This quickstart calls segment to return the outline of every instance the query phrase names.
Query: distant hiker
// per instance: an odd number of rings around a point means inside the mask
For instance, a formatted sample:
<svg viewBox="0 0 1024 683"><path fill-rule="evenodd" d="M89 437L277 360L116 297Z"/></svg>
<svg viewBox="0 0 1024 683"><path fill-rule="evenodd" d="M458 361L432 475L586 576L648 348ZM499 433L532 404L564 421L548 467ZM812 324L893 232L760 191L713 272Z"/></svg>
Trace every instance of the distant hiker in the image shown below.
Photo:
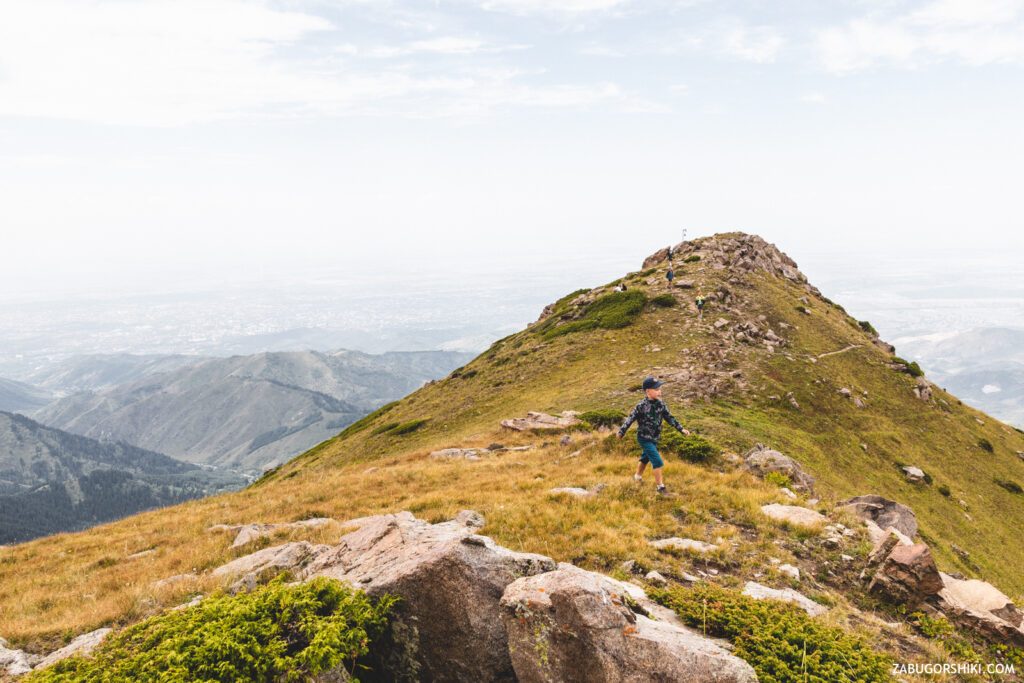
<svg viewBox="0 0 1024 683"><path fill-rule="evenodd" d="M668 247L667 248L667 260L668 260L670 264L673 256L673 254L672 247L670 246Z"/></svg>
<svg viewBox="0 0 1024 683"><path fill-rule="evenodd" d="M695 304L698 311L698 319L702 320L703 311L706 301L705 297L701 294L695 299Z"/></svg>
<svg viewBox="0 0 1024 683"><path fill-rule="evenodd" d="M671 287L675 276L674 271L670 266L666 274L666 277L668 281L669 286Z"/></svg>
<svg viewBox="0 0 1024 683"><path fill-rule="evenodd" d="M637 439L642 451L634 478L635 482L641 482L643 473L648 463L651 464L658 494L666 494L666 488L663 481L663 461L657 449L657 442L660 437L662 421L666 421L684 435L690 434L669 411L665 403L660 400L662 383L651 376L645 378L642 384L646 397L638 403L618 431L618 438L623 438L632 423L637 421Z"/></svg>

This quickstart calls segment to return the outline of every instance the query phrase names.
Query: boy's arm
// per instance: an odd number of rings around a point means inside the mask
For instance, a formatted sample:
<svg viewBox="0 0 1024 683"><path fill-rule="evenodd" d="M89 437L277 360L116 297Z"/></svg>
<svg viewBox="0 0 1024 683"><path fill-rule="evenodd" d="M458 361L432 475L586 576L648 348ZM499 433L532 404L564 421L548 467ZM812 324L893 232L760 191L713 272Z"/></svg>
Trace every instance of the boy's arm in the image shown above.
<svg viewBox="0 0 1024 683"><path fill-rule="evenodd" d="M621 439L624 435L633 422L637 419L639 410L639 404L635 406L631 413L623 423L618 431L618 435Z"/></svg>
<svg viewBox="0 0 1024 683"><path fill-rule="evenodd" d="M665 420L682 434L689 435L689 430L685 429L673 415L669 411L667 405L663 404L663 415Z"/></svg>

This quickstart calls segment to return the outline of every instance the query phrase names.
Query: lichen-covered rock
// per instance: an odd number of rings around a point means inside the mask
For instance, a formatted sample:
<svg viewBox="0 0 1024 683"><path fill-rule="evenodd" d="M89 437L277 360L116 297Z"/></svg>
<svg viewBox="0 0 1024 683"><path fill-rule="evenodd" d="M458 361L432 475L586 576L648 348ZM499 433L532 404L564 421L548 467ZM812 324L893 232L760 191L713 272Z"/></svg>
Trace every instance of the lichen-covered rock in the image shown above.
<svg viewBox="0 0 1024 683"><path fill-rule="evenodd" d="M653 604L640 588L562 563L557 570L517 580L508 587L501 601L502 617L509 635L509 648L517 679L524 683L581 683L671 681L679 683L756 682L754 670L718 643L682 625L672 613Z"/></svg>
<svg viewBox="0 0 1024 683"><path fill-rule="evenodd" d="M744 455L744 467L762 479L768 474L774 472L786 476L790 481L792 490L812 494L815 478L805 471L796 461L778 451L768 448L762 444L758 444Z"/></svg>
<svg viewBox="0 0 1024 683"><path fill-rule="evenodd" d="M916 517L909 507L877 495L870 494L858 496L841 502L838 507L849 511L862 520L874 522L880 529L885 530L891 526L910 539L916 535L918 527Z"/></svg>

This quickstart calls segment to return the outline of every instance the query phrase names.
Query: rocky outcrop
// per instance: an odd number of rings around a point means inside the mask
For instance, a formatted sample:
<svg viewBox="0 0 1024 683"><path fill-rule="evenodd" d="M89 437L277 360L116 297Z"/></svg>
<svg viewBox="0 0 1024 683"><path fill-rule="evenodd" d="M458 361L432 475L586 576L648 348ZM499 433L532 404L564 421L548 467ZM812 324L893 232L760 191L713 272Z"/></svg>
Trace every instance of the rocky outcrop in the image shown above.
<svg viewBox="0 0 1024 683"><path fill-rule="evenodd" d="M744 455L744 468L761 478L773 472L786 476L789 480L793 490L805 493L813 493L814 477L804 471L796 461L776 450L770 449L762 444L758 444Z"/></svg>
<svg viewBox="0 0 1024 683"><path fill-rule="evenodd" d="M888 538L869 555L867 566L861 575L861 579L867 582L867 591L890 602L915 608L927 599L938 594L943 587L943 583L929 548L924 544L903 545L896 534L890 534Z"/></svg>
<svg viewBox="0 0 1024 683"><path fill-rule="evenodd" d="M750 666L730 653L721 645L682 625L673 614L650 601L640 588L562 563L557 570L519 579L508 587L501 601L502 617L508 633L510 652L517 679L525 683L574 682L586 683L667 681L700 683L755 682L757 677Z"/></svg>
<svg viewBox="0 0 1024 683"><path fill-rule="evenodd" d="M962 580L943 573L940 574L943 585L938 597L938 607L953 622L994 642L1020 647L1024 647L1024 615L1007 596L990 584L977 580Z"/></svg>
<svg viewBox="0 0 1024 683"><path fill-rule="evenodd" d="M773 503L760 507L763 513L774 520L808 528L816 527L827 522L827 518L816 511L799 506L785 505Z"/></svg>
<svg viewBox="0 0 1024 683"><path fill-rule="evenodd" d="M563 411L559 417L540 412L529 411L525 418L513 418L500 421L502 427L516 431L541 430L562 430L580 424L577 411Z"/></svg>
<svg viewBox="0 0 1024 683"><path fill-rule="evenodd" d="M775 246L758 236L737 232L717 235L680 243L672 248L673 259L682 262L694 255L701 256L701 264L714 270L727 270L737 275L761 271L802 284L807 284L807 278L799 271L795 262ZM667 262L668 249L664 248L647 257L643 263L643 268L648 269Z"/></svg>
<svg viewBox="0 0 1024 683"><path fill-rule="evenodd" d="M760 600L769 599L792 603L797 605L811 616L817 616L828 611L826 607L814 601L795 590L789 588L781 589L774 589L749 580L745 585L743 593L749 597Z"/></svg>
<svg viewBox="0 0 1024 683"><path fill-rule="evenodd" d="M895 529L910 539L916 536L918 528L916 517L909 507L874 494L857 496L840 503L838 508L847 510L862 520L873 522L877 527L884 531L891 527Z"/></svg>
<svg viewBox="0 0 1024 683"><path fill-rule="evenodd" d="M343 580L373 595L393 594L402 598L395 610L409 632L407 646L419 662L422 678L435 681L512 680L513 675L505 628L499 614L498 603L507 585L518 578L555 569L554 561L544 556L510 551L473 532L483 524L482 516L466 511L453 521L432 525L406 512L362 518L345 523L358 528L313 560L301 573L302 578L325 576Z"/></svg>

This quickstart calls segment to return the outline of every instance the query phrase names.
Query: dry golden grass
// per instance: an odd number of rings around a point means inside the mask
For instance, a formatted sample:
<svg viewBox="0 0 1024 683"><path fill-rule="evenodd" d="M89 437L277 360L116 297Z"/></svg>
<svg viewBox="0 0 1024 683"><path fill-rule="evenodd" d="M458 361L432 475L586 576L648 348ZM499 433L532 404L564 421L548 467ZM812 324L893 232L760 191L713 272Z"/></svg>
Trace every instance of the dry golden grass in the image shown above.
<svg viewBox="0 0 1024 683"><path fill-rule="evenodd" d="M74 534L63 534L0 550L0 634L33 650L46 650L78 633L106 625L130 622L218 587L207 571L227 561L269 544L295 539L334 543L344 531L342 524L312 531L290 532L231 552L232 534L205 531L217 523L290 521L325 515L341 521L369 514L407 510L432 522L450 518L461 509L477 509L488 518L483 532L505 546L609 571L624 559L634 559L670 575L712 563L739 565L772 549L772 539L786 532L760 517L758 505L782 499L776 489L737 471L722 471L677 461L667 465L667 480L675 495L665 498L655 495L651 478L640 488L629 479L635 464L630 443L614 443L599 435L578 434L569 446L550 445L523 452L499 452L478 462L433 459L425 452L310 472L243 491L143 514ZM721 549L705 558L658 553L646 541L671 534L721 543ZM609 485L597 498L582 500L549 494L551 487L593 485L599 483ZM155 581L196 571L197 577L158 588ZM747 539L736 524L758 531L757 538ZM156 552L135 558L129 555L151 549ZM465 445L487 445L493 438ZM586 445L577 457L567 456Z"/></svg>

